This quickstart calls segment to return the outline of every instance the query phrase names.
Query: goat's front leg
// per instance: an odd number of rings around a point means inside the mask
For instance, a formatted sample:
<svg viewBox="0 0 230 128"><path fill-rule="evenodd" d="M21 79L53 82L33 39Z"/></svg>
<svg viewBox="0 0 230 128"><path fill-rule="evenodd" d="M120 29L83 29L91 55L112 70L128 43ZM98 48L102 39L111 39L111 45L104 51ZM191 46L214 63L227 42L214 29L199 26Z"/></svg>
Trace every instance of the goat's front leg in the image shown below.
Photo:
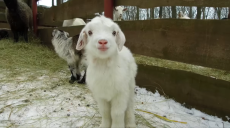
<svg viewBox="0 0 230 128"><path fill-rule="evenodd" d="M134 91L130 93L133 93L129 95L131 96L128 102L128 104L125 114L125 128L136 128L135 120L134 109Z"/></svg>
<svg viewBox="0 0 230 128"><path fill-rule="evenodd" d="M128 98L125 94L121 94L119 95L111 101L111 110L112 124L111 128L124 128L125 126L125 112L127 108L127 104L128 100L126 99Z"/></svg>
<svg viewBox="0 0 230 128"><path fill-rule="evenodd" d="M86 75L86 71L85 69L84 74L82 79L77 82L81 84L85 83Z"/></svg>
<svg viewBox="0 0 230 128"><path fill-rule="evenodd" d="M71 73L71 77L69 81L69 83L73 84L74 82L80 79L80 75L76 73L78 72L77 71L76 66L72 65L69 65L69 68Z"/></svg>
<svg viewBox="0 0 230 128"><path fill-rule="evenodd" d="M102 121L100 127L101 128L110 128L111 126L111 116L110 111L111 113L110 103L102 99L99 98L97 99L96 100L98 104L99 111L102 117Z"/></svg>

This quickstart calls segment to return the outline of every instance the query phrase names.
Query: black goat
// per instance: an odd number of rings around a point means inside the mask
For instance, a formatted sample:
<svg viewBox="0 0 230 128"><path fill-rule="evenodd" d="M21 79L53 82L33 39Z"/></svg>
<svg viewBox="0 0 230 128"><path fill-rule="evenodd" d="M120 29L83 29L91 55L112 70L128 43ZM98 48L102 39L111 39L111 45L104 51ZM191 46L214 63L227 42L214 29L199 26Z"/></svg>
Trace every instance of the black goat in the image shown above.
<svg viewBox="0 0 230 128"><path fill-rule="evenodd" d="M17 42L18 42L19 38L19 35L23 36L26 42L28 42L28 30L29 28L31 32L32 30L32 11L30 7L24 2L20 0L4 0L4 2L6 6L6 13L5 13L7 21L10 25L11 30L13 33L14 37L14 41Z"/></svg>

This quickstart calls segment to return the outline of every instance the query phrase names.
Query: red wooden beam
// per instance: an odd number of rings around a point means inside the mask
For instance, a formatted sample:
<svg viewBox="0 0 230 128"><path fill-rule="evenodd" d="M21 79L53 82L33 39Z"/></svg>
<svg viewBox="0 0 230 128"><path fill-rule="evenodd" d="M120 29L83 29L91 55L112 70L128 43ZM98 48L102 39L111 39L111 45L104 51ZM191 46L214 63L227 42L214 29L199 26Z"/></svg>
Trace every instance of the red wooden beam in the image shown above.
<svg viewBox="0 0 230 128"><path fill-rule="evenodd" d="M111 18L113 21L113 10L114 4L114 0L104 0L104 16L108 18Z"/></svg>
<svg viewBox="0 0 230 128"><path fill-rule="evenodd" d="M32 4L33 16L33 26L34 34L37 35L37 1L39 0L32 0Z"/></svg>

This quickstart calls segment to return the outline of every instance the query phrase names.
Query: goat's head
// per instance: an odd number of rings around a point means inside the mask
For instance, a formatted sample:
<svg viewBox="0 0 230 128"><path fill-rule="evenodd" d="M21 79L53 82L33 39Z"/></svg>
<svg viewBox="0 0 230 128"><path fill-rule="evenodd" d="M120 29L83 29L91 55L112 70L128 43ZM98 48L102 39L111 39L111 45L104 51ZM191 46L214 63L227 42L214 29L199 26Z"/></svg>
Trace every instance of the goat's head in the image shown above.
<svg viewBox="0 0 230 128"><path fill-rule="evenodd" d="M121 51L126 39L125 40L125 36L118 25L110 19L103 16L99 16L101 17L96 17L94 18L88 23L86 25L81 31L79 39L77 43L76 49L79 50L83 49L85 47L88 52L92 55L98 58L104 59L109 57L112 56L118 52L118 50Z"/></svg>
<svg viewBox="0 0 230 128"><path fill-rule="evenodd" d="M179 18L184 16L183 12L180 11L178 15Z"/></svg>
<svg viewBox="0 0 230 128"><path fill-rule="evenodd" d="M69 35L69 33L62 30L56 29L54 29L52 33L53 38L56 38L67 39Z"/></svg>
<svg viewBox="0 0 230 128"><path fill-rule="evenodd" d="M17 0L4 0L4 2L5 4L8 9L8 10L13 11L14 11L18 8L18 4Z"/></svg>
<svg viewBox="0 0 230 128"><path fill-rule="evenodd" d="M124 8L120 6L118 6L114 8L115 13L115 17L120 20L122 19L122 15L124 11L127 11L127 8Z"/></svg>

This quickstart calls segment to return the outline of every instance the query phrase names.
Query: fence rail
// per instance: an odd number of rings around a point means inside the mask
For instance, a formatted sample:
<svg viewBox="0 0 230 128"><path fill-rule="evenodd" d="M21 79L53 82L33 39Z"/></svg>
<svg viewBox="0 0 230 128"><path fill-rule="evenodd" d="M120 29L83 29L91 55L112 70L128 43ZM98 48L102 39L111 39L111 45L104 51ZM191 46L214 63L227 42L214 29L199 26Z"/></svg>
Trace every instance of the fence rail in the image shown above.
<svg viewBox="0 0 230 128"><path fill-rule="evenodd" d="M0 13L0 22L4 22L3 23L7 22L6 18L5 13Z"/></svg>
<svg viewBox="0 0 230 128"><path fill-rule="evenodd" d="M194 107L209 114L214 115L221 117L226 121L226 115L230 115L230 104L229 100L230 94L230 82L197 74L190 72L180 70L176 70L159 67L139 64L138 67L138 72L136 80L137 84L141 87L147 88L149 90L153 92L157 89L159 93L163 95L165 94L171 98L173 98L177 101L181 103L185 103L187 107Z"/></svg>
<svg viewBox="0 0 230 128"><path fill-rule="evenodd" d="M127 40L126 44L134 53L153 57L171 60L193 64L198 65L230 71L230 35L230 22L221 20L188 20L166 19L157 19L155 20L133 21L129 21L119 22L119 24L126 36Z"/></svg>
<svg viewBox="0 0 230 128"><path fill-rule="evenodd" d="M104 9L104 1L102 0L72 0L57 6L52 7L49 9L45 10L43 14L39 16L39 21L38 23L39 25L50 26L54 23L58 21L62 21L66 19L71 19L76 17L83 18L91 18L94 13L98 12L102 12Z"/></svg>
<svg viewBox="0 0 230 128"><path fill-rule="evenodd" d="M197 65L225 70L230 71L230 36L230 22L221 20L183 20L171 19L167 20L161 19L156 20L134 21L127 21L117 22L125 34L127 40L126 45L136 54L176 61ZM71 35L79 33L82 27L61 27L59 28L69 32ZM49 42L45 43L50 43L51 36L49 38ZM51 34L51 30L46 30L49 31Z"/></svg>
<svg viewBox="0 0 230 128"><path fill-rule="evenodd" d="M135 6L142 8L150 8L162 6L189 6L206 7L230 7L230 1L228 0L115 0L115 5Z"/></svg>

